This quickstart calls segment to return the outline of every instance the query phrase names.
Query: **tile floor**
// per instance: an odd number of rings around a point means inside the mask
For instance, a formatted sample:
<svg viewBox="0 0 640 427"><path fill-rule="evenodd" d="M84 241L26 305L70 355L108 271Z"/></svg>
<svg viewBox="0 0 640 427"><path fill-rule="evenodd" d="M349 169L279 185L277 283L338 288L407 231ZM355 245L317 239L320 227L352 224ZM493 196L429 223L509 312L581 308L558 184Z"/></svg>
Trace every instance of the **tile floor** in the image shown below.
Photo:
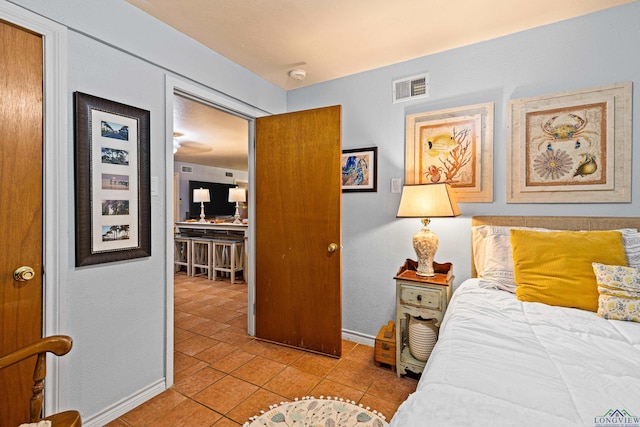
<svg viewBox="0 0 640 427"><path fill-rule="evenodd" d="M211 281L206 279L189 277L182 272L175 275L175 375L173 387L110 423L107 427L178 426L201 427L237 427L272 404L305 396L337 396L352 400L382 412L389 421L400 404L416 388L417 380L409 378L398 378L390 368L374 366L372 347L343 340L343 354L340 360L256 340L247 335L247 293L245 283L231 285L228 281Z"/></svg>

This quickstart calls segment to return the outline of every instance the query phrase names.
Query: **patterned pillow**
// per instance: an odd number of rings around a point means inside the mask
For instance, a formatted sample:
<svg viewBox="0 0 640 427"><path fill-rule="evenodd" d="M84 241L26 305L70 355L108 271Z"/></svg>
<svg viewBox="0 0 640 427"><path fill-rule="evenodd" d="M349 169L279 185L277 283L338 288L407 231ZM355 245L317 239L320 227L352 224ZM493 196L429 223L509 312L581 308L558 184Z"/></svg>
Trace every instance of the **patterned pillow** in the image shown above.
<svg viewBox="0 0 640 427"><path fill-rule="evenodd" d="M606 319L622 320L629 321L640 322L640 273L638 269L629 267L607 265L596 263L592 263L597 280L599 296L597 315Z"/></svg>

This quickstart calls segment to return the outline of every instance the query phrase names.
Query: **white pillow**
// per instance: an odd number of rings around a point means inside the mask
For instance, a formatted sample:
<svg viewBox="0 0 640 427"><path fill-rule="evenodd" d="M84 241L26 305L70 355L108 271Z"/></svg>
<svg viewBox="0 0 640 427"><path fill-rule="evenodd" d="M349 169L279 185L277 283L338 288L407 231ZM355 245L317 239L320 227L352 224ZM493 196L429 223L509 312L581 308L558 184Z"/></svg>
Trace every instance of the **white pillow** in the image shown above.
<svg viewBox="0 0 640 427"><path fill-rule="evenodd" d="M626 230L621 230L623 234L623 241L625 249L627 260L628 266L633 268L640 269L640 233L637 232L637 230L625 229Z"/></svg>
<svg viewBox="0 0 640 427"><path fill-rule="evenodd" d="M515 229L539 231L558 231L553 229L539 228L482 225L472 227L473 260L478 277L500 289L515 293L516 284L514 277L514 267L510 237L510 230ZM640 268L640 233L635 229L617 229L622 233L628 265L635 268Z"/></svg>
<svg viewBox="0 0 640 427"><path fill-rule="evenodd" d="M481 225L472 227L472 241L474 257L474 263L478 277L492 284L500 289L515 293L516 284L514 278L514 267L510 237L510 229L525 229L541 231L548 231L545 229L537 228L499 226Z"/></svg>

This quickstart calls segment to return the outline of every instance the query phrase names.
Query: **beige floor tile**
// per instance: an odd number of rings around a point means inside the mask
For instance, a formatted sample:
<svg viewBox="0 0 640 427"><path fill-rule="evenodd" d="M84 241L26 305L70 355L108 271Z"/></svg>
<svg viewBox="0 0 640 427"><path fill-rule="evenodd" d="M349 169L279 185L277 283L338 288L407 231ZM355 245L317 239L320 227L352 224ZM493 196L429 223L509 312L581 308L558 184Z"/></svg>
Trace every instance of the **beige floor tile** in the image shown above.
<svg viewBox="0 0 640 427"><path fill-rule="evenodd" d="M240 349L237 349L222 358L212 363L211 362L211 367L223 372L229 373L237 369L241 366L248 362L256 356L250 353L248 353Z"/></svg>
<svg viewBox="0 0 640 427"><path fill-rule="evenodd" d="M200 335L194 335L193 337L183 341L175 343L174 347L176 351L192 356L205 350L219 343L219 341Z"/></svg>
<svg viewBox="0 0 640 427"><path fill-rule="evenodd" d="M213 425L212 427L238 427L242 425L243 424L237 423L227 418L222 418Z"/></svg>
<svg viewBox="0 0 640 427"><path fill-rule="evenodd" d="M192 327L190 331L198 334L204 336L210 337L217 333L230 327L230 325L225 323L212 320L206 318L206 321L200 323Z"/></svg>
<svg viewBox="0 0 640 427"><path fill-rule="evenodd" d="M104 427L130 427L130 425L122 420L122 419L119 418L105 425Z"/></svg>
<svg viewBox="0 0 640 427"><path fill-rule="evenodd" d="M241 424L248 422L251 417L260 415L260 411L268 410L271 405L277 404L283 401L286 401L285 397L279 395L264 389L259 389L253 394L230 411L227 413L227 417Z"/></svg>
<svg viewBox="0 0 640 427"><path fill-rule="evenodd" d="M174 282L175 306L174 327L174 386L166 391L107 425L111 427L172 426L209 427L238 427L271 405L306 396L340 397L361 403L383 413L389 420L397 408L416 387L417 381L409 378L397 378L393 370L373 365L373 347L342 340L342 359L324 356L266 342L247 336L247 285L242 283L232 285L227 281L214 281L177 274Z"/></svg>
<svg viewBox="0 0 640 427"><path fill-rule="evenodd" d="M174 384L174 389L186 396L190 397L203 390L212 384L225 376L225 373L215 369L205 368L189 376L176 380Z"/></svg>
<svg viewBox="0 0 640 427"><path fill-rule="evenodd" d="M371 394L365 394L358 403L362 403L364 407L368 407L372 410L375 410L383 415L388 422L392 418L400 404L401 403L392 402L385 399L370 395Z"/></svg>
<svg viewBox="0 0 640 427"><path fill-rule="evenodd" d="M196 335L195 333L182 329L178 328L174 328L174 344L176 344L187 339L191 338Z"/></svg>
<svg viewBox="0 0 640 427"><path fill-rule="evenodd" d="M196 365L200 364L202 361L198 359L184 354L179 352L174 352L174 374L180 373L186 369L192 368Z"/></svg>
<svg viewBox="0 0 640 427"><path fill-rule="evenodd" d="M244 380L256 385L261 386L263 385L279 373L287 366L284 364L267 359L261 356L256 356L243 365L231 372L233 376Z"/></svg>
<svg viewBox="0 0 640 427"><path fill-rule="evenodd" d="M400 403L404 401L409 395L415 391L417 384L416 380L406 377L398 378L395 372L391 370L380 370L376 372L375 377L367 392L367 393L389 401Z"/></svg>
<svg viewBox="0 0 640 427"><path fill-rule="evenodd" d="M220 414L206 407L191 400L187 400L174 408L174 409L154 422L152 427L179 427L210 426L222 417Z"/></svg>
<svg viewBox="0 0 640 427"><path fill-rule="evenodd" d="M197 401L224 415L258 390L257 386L247 382L231 376L226 376L213 384L193 397Z"/></svg>
<svg viewBox="0 0 640 427"><path fill-rule="evenodd" d="M357 344L354 348L350 350L344 358L351 360L358 361L364 363L368 363L373 362L374 358L374 348L363 344Z"/></svg>
<svg viewBox="0 0 640 427"><path fill-rule="evenodd" d="M223 342L217 342L219 343L195 355L195 357L211 364L225 357L237 349L237 347Z"/></svg>
<svg viewBox="0 0 640 427"><path fill-rule="evenodd" d="M311 390L320 382L322 378L313 374L301 370L292 366L288 366L264 385L264 388L272 391L289 399L301 398L308 395Z"/></svg>
<svg viewBox="0 0 640 427"><path fill-rule="evenodd" d="M364 393L361 391L343 384L326 379L324 379L315 387L311 391L309 395L313 397L319 398L322 396L339 397L358 402Z"/></svg>
<svg viewBox="0 0 640 427"><path fill-rule="evenodd" d="M367 390L373 381L377 369L383 369L381 368L376 368L371 362L371 365L360 363L361 362L346 359L342 359L334 369L327 375L327 379L356 388L364 392Z"/></svg>
<svg viewBox="0 0 640 427"><path fill-rule="evenodd" d="M177 406L187 400L187 398L174 390L170 389L157 396L139 406L121 417L123 421L134 427L146 426L171 411Z"/></svg>
<svg viewBox="0 0 640 427"><path fill-rule="evenodd" d="M339 363L339 359L332 358L327 356L323 356L311 353L306 353L299 358L291 365L306 372L319 376L325 376Z"/></svg>

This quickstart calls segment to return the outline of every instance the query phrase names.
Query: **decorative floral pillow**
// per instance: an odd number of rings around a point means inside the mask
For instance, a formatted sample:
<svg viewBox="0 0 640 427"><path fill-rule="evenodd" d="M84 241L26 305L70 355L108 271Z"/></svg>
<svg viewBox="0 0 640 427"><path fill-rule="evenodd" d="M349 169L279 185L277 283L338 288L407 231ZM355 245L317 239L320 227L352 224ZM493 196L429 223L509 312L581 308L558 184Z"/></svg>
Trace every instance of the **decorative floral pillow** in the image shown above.
<svg viewBox="0 0 640 427"><path fill-rule="evenodd" d="M606 319L620 320L640 322L640 270L630 267L606 265L597 263L592 263L597 282L599 295L597 315Z"/></svg>

